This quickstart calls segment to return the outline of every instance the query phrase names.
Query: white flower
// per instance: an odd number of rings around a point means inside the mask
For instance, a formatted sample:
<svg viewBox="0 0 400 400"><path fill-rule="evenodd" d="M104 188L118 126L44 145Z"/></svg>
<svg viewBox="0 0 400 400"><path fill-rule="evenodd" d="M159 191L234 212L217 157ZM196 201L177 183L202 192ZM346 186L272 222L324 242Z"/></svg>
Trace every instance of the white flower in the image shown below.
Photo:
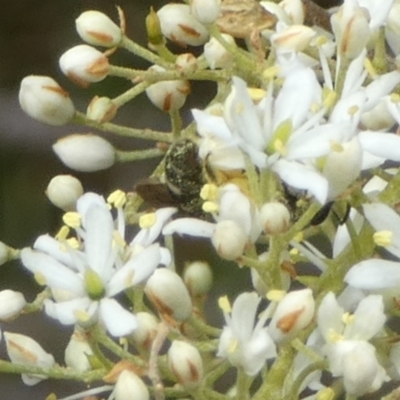
<svg viewBox="0 0 400 400"><path fill-rule="evenodd" d="M8 355L11 360L14 364L20 364L30 366L35 366L45 368L51 368L55 363L54 357L48 353L34 340L28 336L9 332L4 332L4 336ZM21 375L23 382L27 385L34 385L46 378L43 376L24 374Z"/></svg>
<svg viewBox="0 0 400 400"><path fill-rule="evenodd" d="M80 84L84 87L93 82L98 82L106 78L109 72L109 65L108 58L103 53L92 47L84 44L76 46L66 51L61 57L59 61L60 68L67 77L78 84Z"/></svg>
<svg viewBox="0 0 400 400"><path fill-rule="evenodd" d="M26 305L26 301L22 293L12 290L6 289L1 291L0 292L0 321L5 321L10 320L17 317L21 312Z"/></svg>
<svg viewBox="0 0 400 400"><path fill-rule="evenodd" d="M83 13L76 19L76 28L78 33L83 40L91 45L109 47L117 46L122 41L122 33L120 28L106 15L98 11L91 10Z"/></svg>
<svg viewBox="0 0 400 400"><path fill-rule="evenodd" d="M72 134L58 140L53 146L53 150L65 165L74 170L84 172L92 172L110 168L115 162L115 154L114 147L106 140L99 136L91 134Z"/></svg>
<svg viewBox="0 0 400 400"><path fill-rule="evenodd" d="M93 351L88 342L84 333L79 330L75 330L71 337L65 350L65 362L68 367L72 368L77 371L82 372L90 370L92 367L89 361L89 357L93 355Z"/></svg>
<svg viewBox="0 0 400 400"><path fill-rule="evenodd" d="M109 98L104 96L100 97L96 95L91 101L88 106L86 113L87 118L97 122L108 122L112 120L115 116L117 112L117 107L115 103Z"/></svg>
<svg viewBox="0 0 400 400"><path fill-rule="evenodd" d="M222 68L227 68L231 66L233 62L234 58L233 54L226 49L217 39L211 38L204 46L204 52L203 54L211 69ZM235 43L234 38L230 35L226 34L222 34L222 36L229 44L234 45Z"/></svg>
<svg viewBox="0 0 400 400"><path fill-rule="evenodd" d="M205 26L199 21L195 17L190 10L190 6L185 4L167 4L160 9L157 13L160 21L162 33L170 40L175 42L183 46L185 45L198 46L207 42L209 35Z"/></svg>
<svg viewBox="0 0 400 400"><path fill-rule="evenodd" d="M192 0L190 4L192 15L199 21L204 24L211 24L215 22L220 13L221 4L221 0Z"/></svg>
<svg viewBox="0 0 400 400"><path fill-rule="evenodd" d="M220 337L219 346L217 356L227 358L232 365L242 368L247 375L254 376L262 369L267 359L272 358L276 356L276 349L274 344L268 333L268 329L263 326L269 315L266 311L261 317L257 319L257 309L261 299L256 293L242 293L235 301L231 311L227 300L219 302L223 309L226 324Z"/></svg>
<svg viewBox="0 0 400 400"><path fill-rule="evenodd" d="M138 400L149 400L150 398L149 392L146 386L142 380L134 373L128 370L122 371L117 380L115 387L113 391L113 397L116 400L129 400L133 399Z"/></svg>
<svg viewBox="0 0 400 400"><path fill-rule="evenodd" d="M43 76L29 76L24 78L21 82L19 94L19 102L23 110L32 118L40 122L51 125L59 126L64 125L71 121L75 113L75 108L68 94L56 81L49 77Z"/></svg>
<svg viewBox="0 0 400 400"><path fill-rule="evenodd" d="M113 248L114 223L108 207L103 198L92 193L87 193L78 200L77 207L79 215L72 215L76 219L81 219L81 226L77 226L79 240L83 242L83 250L75 250L69 246L68 242L59 244L65 247L65 256L60 249L55 249L54 240L48 239L38 241L37 245L40 250L24 249L21 256L22 261L26 268L33 272L38 280L52 289L54 301L48 300L44 303L47 314L65 324L74 324L89 325L100 319L112 335L121 336L129 334L136 328L137 324L135 316L126 310L115 300L111 297L132 286L142 282L148 278L158 265L160 261L160 252L158 244L153 244L124 262L118 258L118 248Z"/></svg>
<svg viewBox="0 0 400 400"><path fill-rule="evenodd" d="M70 211L76 209L76 202L78 198L82 196L84 191L81 182L76 178L70 175L58 175L53 177L49 183L45 192L51 203L65 211Z"/></svg>
<svg viewBox="0 0 400 400"><path fill-rule="evenodd" d="M368 341L381 331L386 319L383 309L382 297L377 295L370 295L361 300L353 314L345 313L338 303L333 293L331 292L324 297L318 310L317 318L319 330L327 343L324 348L324 352L328 358L331 372L335 377L342 376L347 394L358 396L379 389L386 377L383 367L378 363L375 353L375 349Z"/></svg>

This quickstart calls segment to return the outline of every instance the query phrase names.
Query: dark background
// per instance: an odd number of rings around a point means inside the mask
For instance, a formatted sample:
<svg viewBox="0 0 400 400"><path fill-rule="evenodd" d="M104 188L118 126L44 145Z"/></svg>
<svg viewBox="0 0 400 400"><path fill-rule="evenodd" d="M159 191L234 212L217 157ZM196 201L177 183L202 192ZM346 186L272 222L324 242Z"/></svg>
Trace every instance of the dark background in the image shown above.
<svg viewBox="0 0 400 400"><path fill-rule="evenodd" d="M81 42L75 31L74 20L85 10L96 9L104 12L117 21L116 3L122 7L126 14L128 35L141 44L146 44L144 20L150 5L159 8L165 1L129 0L112 1L108 0L16 0L2 2L0 16L0 47L1 51L0 72L0 240L17 248L30 245L39 234L48 233L54 234L59 229L61 212L50 205L44 194L48 182L56 174L71 173L81 179L85 190L106 194L118 188L128 191L132 189L134 182L148 174L156 164L151 162L115 166L109 170L92 174L75 173L64 167L51 150L51 146L59 137L82 130L71 126L58 128L39 124L23 113L18 104L18 92L21 79L30 74L51 76L70 93L77 108L84 111L88 102L95 94L113 97L129 87L123 80L111 78L86 90L76 89L61 73L58 67L58 59L63 52ZM61 327L44 316L33 315L21 317L16 322L0 324L1 329L27 334L39 341L45 350L54 354L58 362L63 363L63 350L71 332L71 328ZM22 384L19 376L0 375L0 399L24 399L37 400L45 398L52 390L60 396L70 394L79 389L74 385L63 382L52 383L43 382L33 387L27 387ZM122 108L115 122L127 125L169 130L168 117L151 106L144 95ZM33 300L37 288L30 275L22 269L17 261L0 266L0 290L7 288L24 291L28 300ZM232 282L249 285L248 275L227 264L218 266L214 269L217 281L225 281L213 296L218 296L229 287L228 292L232 294L238 290ZM189 108L204 106L213 93L213 85L196 84L192 89L193 94L188 100L184 115L186 121L190 120ZM142 68L149 66L130 54L120 52L111 58L114 64ZM185 260L201 257L212 261L212 250L204 243L200 242L196 244L197 254L180 254L178 260L180 267ZM104 135L117 146L126 149L135 149L146 144L139 141L134 142ZM4 340L0 345L0 356L6 358ZM178 247L188 247L179 242ZM326 0L325 5L333 2Z"/></svg>

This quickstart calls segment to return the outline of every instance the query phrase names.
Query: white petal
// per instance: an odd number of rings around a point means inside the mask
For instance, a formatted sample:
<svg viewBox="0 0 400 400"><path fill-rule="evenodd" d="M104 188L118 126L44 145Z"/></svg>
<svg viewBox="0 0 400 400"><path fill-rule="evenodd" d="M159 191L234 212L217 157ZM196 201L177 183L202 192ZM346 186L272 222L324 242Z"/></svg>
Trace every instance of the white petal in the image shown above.
<svg viewBox="0 0 400 400"><path fill-rule="evenodd" d="M32 272L45 278L45 284L54 289L63 289L73 294L78 297L84 296L86 293L83 282L79 275L53 258L46 254L26 248L21 251L21 259L25 267Z"/></svg>
<svg viewBox="0 0 400 400"><path fill-rule="evenodd" d="M118 337L128 335L132 333L134 329L138 327L136 316L122 307L117 301L113 299L105 298L100 301L100 312L101 318L107 329L111 335Z"/></svg>
<svg viewBox="0 0 400 400"><path fill-rule="evenodd" d="M159 264L161 259L160 251L158 243L149 246L131 259L120 269L112 277L107 286L107 296L113 296L125 289L142 282L152 274Z"/></svg>
<svg viewBox="0 0 400 400"><path fill-rule="evenodd" d="M400 284L400 263L391 261L376 259L361 261L361 262L353 266L347 273L344 279L346 283L356 288L368 290L377 290L398 287Z"/></svg>
<svg viewBox="0 0 400 400"><path fill-rule="evenodd" d="M171 235L177 233L181 235L186 234L191 236L202 237L211 237L213 232L215 229L215 224L197 219L193 218L181 218L170 222L166 225L162 231L163 235Z"/></svg>
<svg viewBox="0 0 400 400"><path fill-rule="evenodd" d="M344 311L339 305L334 294L330 291L323 299L318 309L317 315L318 327L321 333L324 337L327 342L329 340L329 336L332 332L341 333L343 329L343 325L342 318Z"/></svg>
<svg viewBox="0 0 400 400"><path fill-rule="evenodd" d="M193 109L192 113L197 125L197 129L200 136L205 137L210 135L215 137L221 140L226 143L229 143L232 139L232 134L229 129L225 121L222 117L213 115L201 110Z"/></svg>
<svg viewBox="0 0 400 400"><path fill-rule="evenodd" d="M400 137L395 134L381 132L363 131L365 132L360 132L359 137L360 142L363 149L376 156L381 157L388 160L396 161L400 161Z"/></svg>
<svg viewBox="0 0 400 400"><path fill-rule="evenodd" d="M76 299L59 303L54 302L50 300L46 300L44 304L46 313L51 317L58 320L61 324L68 325L75 324L77 321L77 311L86 311L91 303L91 301L87 296L82 298Z"/></svg>
<svg viewBox="0 0 400 400"><path fill-rule="evenodd" d="M273 170L281 177L281 179L294 188L307 190L316 197L317 200L322 204L326 203L328 192L328 181L320 174L311 168L299 163L293 161L291 162L281 159L273 166Z"/></svg>

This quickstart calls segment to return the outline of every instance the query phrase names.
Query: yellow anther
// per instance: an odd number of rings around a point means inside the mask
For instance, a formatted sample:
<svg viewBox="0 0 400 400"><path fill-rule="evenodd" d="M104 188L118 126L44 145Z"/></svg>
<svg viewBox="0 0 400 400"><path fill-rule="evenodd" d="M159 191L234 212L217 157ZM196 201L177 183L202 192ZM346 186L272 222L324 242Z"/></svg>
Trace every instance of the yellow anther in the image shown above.
<svg viewBox="0 0 400 400"><path fill-rule="evenodd" d="M84 323L90 320L91 317L89 313L84 310L80 309L81 310L75 310L74 313L75 316L79 322Z"/></svg>
<svg viewBox="0 0 400 400"><path fill-rule="evenodd" d="M107 202L112 205L116 208L121 208L125 205L126 201L127 198L126 193L121 190L118 189L110 194L107 199Z"/></svg>
<svg viewBox="0 0 400 400"><path fill-rule="evenodd" d="M218 195L218 189L217 185L213 184L205 184L202 188L200 192L200 196L202 200L209 201L216 200Z"/></svg>
<svg viewBox="0 0 400 400"><path fill-rule="evenodd" d="M358 112L359 111L359 107L355 105L351 106L348 110L348 114L351 116L352 116Z"/></svg>
<svg viewBox="0 0 400 400"><path fill-rule="evenodd" d="M388 230L384 230L380 231L377 231L373 236L374 243L378 246L385 247L392 245L393 236L393 232Z"/></svg>
<svg viewBox="0 0 400 400"><path fill-rule="evenodd" d="M40 272L36 272L35 274L34 272L34 278L39 285L41 286L45 286L47 283L47 281L45 275Z"/></svg>
<svg viewBox="0 0 400 400"><path fill-rule="evenodd" d="M325 388L317 392L316 396L316 400L333 400L335 397L336 396L334 390L330 388Z"/></svg>
<svg viewBox="0 0 400 400"><path fill-rule="evenodd" d="M294 236L293 240L299 243L303 241L304 239L304 233L305 232L301 231L299 232Z"/></svg>
<svg viewBox="0 0 400 400"><path fill-rule="evenodd" d="M218 299L218 303L219 307L222 311L226 313L230 313L231 311L231 306L229 300L227 296L223 296Z"/></svg>
<svg viewBox="0 0 400 400"><path fill-rule="evenodd" d="M390 101L394 103L400 103L400 95L396 93L392 93L390 96Z"/></svg>
<svg viewBox="0 0 400 400"><path fill-rule="evenodd" d="M322 46L328 42L328 38L325 36L318 36L315 40L315 45L318 46Z"/></svg>
<svg viewBox="0 0 400 400"><path fill-rule="evenodd" d="M212 201L205 201L202 206L202 210L207 213L216 213L219 211L219 207L217 203Z"/></svg>
<svg viewBox="0 0 400 400"><path fill-rule="evenodd" d="M266 91L262 89L258 88L248 88L248 92L250 96L251 99L256 103L263 99L266 93Z"/></svg>
<svg viewBox="0 0 400 400"><path fill-rule="evenodd" d="M365 58L364 61L364 66L366 70L371 77L371 78L375 78L378 76L377 72L372 63L368 58Z"/></svg>
<svg viewBox="0 0 400 400"><path fill-rule="evenodd" d="M70 232L69 226L63 225L55 236L55 239L62 241L66 240Z"/></svg>
<svg viewBox="0 0 400 400"><path fill-rule="evenodd" d="M229 343L228 350L229 353L233 353L237 350L238 346L238 344L239 344L237 339L231 339Z"/></svg>
<svg viewBox="0 0 400 400"><path fill-rule="evenodd" d="M289 252L289 253L291 256L295 256L299 255L299 250L296 248L292 248Z"/></svg>
<svg viewBox="0 0 400 400"><path fill-rule="evenodd" d="M280 70L279 66L273 66L269 68L264 70L262 74L263 79L265 80L269 80L274 78L279 74Z"/></svg>
<svg viewBox="0 0 400 400"><path fill-rule="evenodd" d="M68 212L63 215L63 221L68 227L73 228L75 229L80 227L81 225L81 215L77 212Z"/></svg>
<svg viewBox="0 0 400 400"><path fill-rule="evenodd" d="M343 152L344 150L343 145L341 143L337 142L331 142L330 145L331 150L334 152Z"/></svg>
<svg viewBox="0 0 400 400"><path fill-rule="evenodd" d="M287 149L285 145L284 144L281 139L276 139L273 144L274 151L284 156L287 154Z"/></svg>
<svg viewBox="0 0 400 400"><path fill-rule="evenodd" d="M323 92L323 106L327 108L331 108L335 103L337 98L337 93L333 90L329 89L326 87L324 87Z"/></svg>
<svg viewBox="0 0 400 400"><path fill-rule="evenodd" d="M69 238L71 239L67 239L68 248L75 249L73 250L79 249L80 245L80 242L75 238Z"/></svg>
<svg viewBox="0 0 400 400"><path fill-rule="evenodd" d="M117 248L121 248L123 249L126 245L126 243L124 239L119 232L115 230L113 233L113 243Z"/></svg>
<svg viewBox="0 0 400 400"><path fill-rule="evenodd" d="M139 225L141 229L148 229L152 227L156 222L157 221L157 217L155 213L149 213L142 215L139 219Z"/></svg>
<svg viewBox="0 0 400 400"><path fill-rule="evenodd" d="M344 339L343 335L339 334L339 333L332 330L328 333L328 342L332 343L336 343L343 340Z"/></svg>
<svg viewBox="0 0 400 400"><path fill-rule="evenodd" d="M351 325L354 321L355 318L354 315L348 312L347 312L342 315L342 322L346 325Z"/></svg>
<svg viewBox="0 0 400 400"><path fill-rule="evenodd" d="M267 292L266 298L270 301L275 302L279 302L285 296L286 292L282 290L271 290Z"/></svg>

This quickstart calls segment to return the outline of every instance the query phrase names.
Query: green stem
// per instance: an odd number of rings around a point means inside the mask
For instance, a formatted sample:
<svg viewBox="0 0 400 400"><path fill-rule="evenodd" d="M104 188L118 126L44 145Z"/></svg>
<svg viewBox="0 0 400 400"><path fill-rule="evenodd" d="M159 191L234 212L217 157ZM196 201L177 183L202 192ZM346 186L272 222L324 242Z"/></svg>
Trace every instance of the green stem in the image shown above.
<svg viewBox="0 0 400 400"><path fill-rule="evenodd" d="M139 57L148 61L152 64L156 64L168 69L171 67L171 63L163 59L159 56L129 39L128 37L124 36L118 47L124 48Z"/></svg>
<svg viewBox="0 0 400 400"><path fill-rule="evenodd" d="M119 108L133 99L146 90L150 85L150 83L146 82L141 82L133 87L122 94L112 99L113 104Z"/></svg>
<svg viewBox="0 0 400 400"><path fill-rule="evenodd" d="M374 52L374 56L372 62L372 63L374 67L378 73L384 73L387 69L387 64L386 59L387 61L386 48L385 29L382 25L379 30L378 36L376 40Z"/></svg>
<svg viewBox="0 0 400 400"><path fill-rule="evenodd" d="M221 329L215 328L209 325L208 325L198 318L192 317L191 318L188 322L195 330L206 335L213 337L219 337L221 333Z"/></svg>
<svg viewBox="0 0 400 400"><path fill-rule="evenodd" d="M120 136L136 138L147 140L166 142L173 143L173 138L172 134L160 131L156 131L149 129L136 129L128 127L118 125L107 122L108 123L101 123L88 119L84 113L76 112L73 122L78 125L86 126L102 131L113 133Z"/></svg>
<svg viewBox="0 0 400 400"><path fill-rule="evenodd" d="M20 374L41 375L49 378L69 380L73 380L88 383L101 380L107 371L104 369L98 369L91 371L84 372L76 371L71 368L65 368L57 365L50 368L47 368L32 366L17 364L11 362L0 360L0 373Z"/></svg>
<svg viewBox="0 0 400 400"><path fill-rule="evenodd" d="M175 140L177 140L181 137L182 125L182 121L179 110L177 109L172 109L169 113L171 124L171 130Z"/></svg>
<svg viewBox="0 0 400 400"><path fill-rule="evenodd" d="M249 399L249 390L253 380L252 378L246 375L242 369L238 368L237 370L236 391L236 399L239 400L245 400Z"/></svg>
<svg viewBox="0 0 400 400"><path fill-rule="evenodd" d="M121 163L125 162L129 162L148 159L153 158L161 157L161 156L165 155L165 151L162 150L157 148L152 148L152 149L132 151L124 151L118 150L115 152L116 156L116 161Z"/></svg>

